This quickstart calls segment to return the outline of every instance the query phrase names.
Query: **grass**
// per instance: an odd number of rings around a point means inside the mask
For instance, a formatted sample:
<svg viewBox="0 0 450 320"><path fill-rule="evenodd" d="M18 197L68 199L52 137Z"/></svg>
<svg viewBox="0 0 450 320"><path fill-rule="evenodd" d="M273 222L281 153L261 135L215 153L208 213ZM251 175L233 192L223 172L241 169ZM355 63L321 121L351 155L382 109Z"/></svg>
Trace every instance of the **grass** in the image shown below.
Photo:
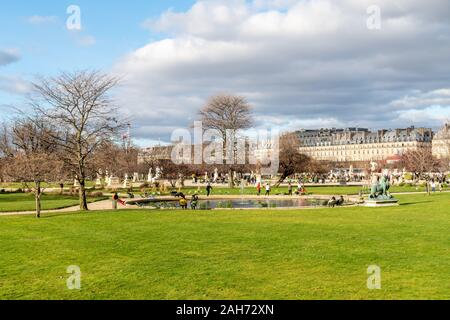
<svg viewBox="0 0 450 320"><path fill-rule="evenodd" d="M4 183L0 182L0 189L26 189L26 187L23 183L17 182L12 182ZM43 182L41 186L43 187L41 188L54 188L59 189L60 187L60 183L56 183L56 182L51 183ZM95 182L87 180L86 183L86 188L90 188L95 186ZM65 189L66 188L73 186L73 181L67 182L68 181L64 182ZM32 182L28 184L28 187L33 187L34 184Z"/></svg>
<svg viewBox="0 0 450 320"><path fill-rule="evenodd" d="M93 212L70 215L46 215L40 220L29 217L0 217L0 299L450 299L450 235L448 228L450 221L450 194L436 194L431 196L419 195L399 196L402 206L386 208L348 208L282 211L271 210L194 212L168 211ZM82 272L81 291L71 291L66 288L66 268L71 265L79 265ZM379 265L382 271L382 290L367 290L366 283L368 276L366 272L369 265Z"/></svg>
<svg viewBox="0 0 450 320"><path fill-rule="evenodd" d="M0 212L34 211L35 209L35 199L33 194L25 193L8 193L4 194L0 194ZM67 196L55 194L44 194L41 199L42 203L42 209L45 210L60 209L78 205L79 201L78 196ZM88 198L88 201L91 202L102 199Z"/></svg>
<svg viewBox="0 0 450 320"><path fill-rule="evenodd" d="M366 187L364 188L360 186L312 186L310 187L306 187L308 194L315 195L358 195L362 191L367 194L371 191ZM243 194L241 188L237 188L231 189L219 186L213 188L212 194L215 195L256 195L256 188L252 187L243 188ZM417 192L426 192L425 187L417 186L419 187L411 186L392 186L390 192L394 193ZM183 188L182 191L187 194L197 193L203 195L207 193L203 186L198 192L198 188ZM280 187L278 188L272 188L271 195L283 194L287 194L289 188L285 187ZM264 195L265 191L264 187L263 187L261 191ZM296 186L293 186L294 193L296 190ZM139 190L136 194L140 194Z"/></svg>

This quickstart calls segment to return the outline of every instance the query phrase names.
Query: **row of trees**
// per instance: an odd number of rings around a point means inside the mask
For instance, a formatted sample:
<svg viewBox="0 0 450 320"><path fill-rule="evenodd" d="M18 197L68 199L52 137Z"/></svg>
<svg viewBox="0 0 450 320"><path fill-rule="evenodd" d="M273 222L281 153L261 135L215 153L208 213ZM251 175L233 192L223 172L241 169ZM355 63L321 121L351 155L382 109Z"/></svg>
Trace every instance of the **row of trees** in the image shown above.
<svg viewBox="0 0 450 320"><path fill-rule="evenodd" d="M95 71L81 71L83 72L65 73L55 77L41 79L33 84L34 90L28 102L32 109L32 113L22 114L15 120L3 126L0 132L0 180L8 178L17 182L27 183L32 182L36 200L37 217L40 216L40 201L42 193L42 183L48 181L64 181L68 179L76 179L79 185L80 210L88 210L86 192L86 180L96 177L98 168L107 168L116 174L148 171L148 167L164 166L164 178L172 182L203 170L211 172L207 165L194 166L178 165L168 161L138 165L138 149L131 146L123 147L116 143L120 133L126 128L126 121L122 120L110 94L112 90L118 83L120 79ZM223 144L223 163L220 167L220 172L228 172L230 188L234 186L233 171L241 172L258 171L257 166L233 165L228 164L227 158L237 159L235 144L241 131L253 126L252 108L243 96L219 95L210 99L198 115L204 130L209 129L215 131ZM292 132L281 136L280 142L279 165L280 178L278 184L297 173L305 172L323 174L329 172L330 167L327 163L319 162L299 153L300 142L298 136ZM431 150L425 149L404 154L402 165L412 172L432 172L439 164L431 155Z"/></svg>
<svg viewBox="0 0 450 320"><path fill-rule="evenodd" d="M69 178L74 178L78 181L79 187L80 210L87 210L86 181L88 177L94 175L98 162L113 161L124 157L110 157L106 158L108 154L120 152L114 142L118 134L125 126L124 122L120 120L109 94L118 82L117 78L96 71L83 71L72 73L64 73L56 77L48 78L43 78L33 84L33 93L30 97L28 102L32 109L31 113L19 115L15 120L8 124L4 124L0 136L0 154L3 179L9 178L16 182L28 183L32 181L36 200L36 216L40 216L40 200L42 192L42 183L48 181L63 181Z"/></svg>
<svg viewBox="0 0 450 320"><path fill-rule="evenodd" d="M124 149L115 143L120 132L126 127L126 122L121 120L118 111L110 97L110 91L118 84L118 79L99 72L84 71L72 73L63 73L57 77L43 78L33 84L34 90L28 101L33 113L22 114L10 123L4 125L0 134L0 178L28 184L32 182L36 200L36 216L40 216L40 203L43 182L64 181L75 178L79 185L80 210L88 210L86 192L86 179L96 177L98 168L110 168L111 172L121 175L125 173L146 171L149 167L164 166L164 178L172 182L203 170L211 172L212 168L205 165L196 166L176 165L170 161L159 161L155 163L137 164L138 149L130 146ZM236 142L240 131L253 126L252 109L244 97L228 95L219 95L211 98L200 112L199 116L204 128L214 130L223 143L223 163L220 167L221 172L227 172L231 178L234 171L243 173L258 169L257 166L241 165L228 165L227 158L230 154L233 159L237 158L236 149L228 150L230 139ZM313 161L297 152L299 144L294 135L283 135L281 141L280 166L282 174L281 182L296 172L302 172L311 166ZM228 179L230 187L234 187L234 179Z"/></svg>

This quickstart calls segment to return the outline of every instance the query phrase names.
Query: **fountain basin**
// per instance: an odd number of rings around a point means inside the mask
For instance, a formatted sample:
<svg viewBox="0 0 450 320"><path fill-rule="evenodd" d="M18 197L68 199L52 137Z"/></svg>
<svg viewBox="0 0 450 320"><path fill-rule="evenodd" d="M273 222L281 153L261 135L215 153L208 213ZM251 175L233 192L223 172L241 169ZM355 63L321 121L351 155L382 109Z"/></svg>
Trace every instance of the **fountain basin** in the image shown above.
<svg viewBox="0 0 450 320"><path fill-rule="evenodd" d="M233 198L227 197L222 198L200 199L197 206L198 210L231 209L281 209L304 208L314 208L327 207L328 203L329 197L323 198L318 197L314 198L308 197L297 198L285 197L261 197L241 198L237 197ZM127 205L134 206L146 209L180 209L179 199L171 198L157 198L155 199L144 199L130 200L126 201ZM352 202L345 202L346 206L355 204Z"/></svg>

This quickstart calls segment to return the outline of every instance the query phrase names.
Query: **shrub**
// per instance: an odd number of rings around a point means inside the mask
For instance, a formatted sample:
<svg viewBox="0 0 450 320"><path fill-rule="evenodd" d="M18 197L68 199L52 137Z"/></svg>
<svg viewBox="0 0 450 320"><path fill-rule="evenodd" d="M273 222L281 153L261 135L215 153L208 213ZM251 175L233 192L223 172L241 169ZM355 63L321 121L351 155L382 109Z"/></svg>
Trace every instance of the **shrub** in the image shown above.
<svg viewBox="0 0 450 320"><path fill-rule="evenodd" d="M92 192L88 193L88 196L91 197L95 198L99 197L103 197L103 192Z"/></svg>
<svg viewBox="0 0 450 320"><path fill-rule="evenodd" d="M407 173L403 175L403 178L406 180L412 180L413 178L412 174L408 173Z"/></svg>

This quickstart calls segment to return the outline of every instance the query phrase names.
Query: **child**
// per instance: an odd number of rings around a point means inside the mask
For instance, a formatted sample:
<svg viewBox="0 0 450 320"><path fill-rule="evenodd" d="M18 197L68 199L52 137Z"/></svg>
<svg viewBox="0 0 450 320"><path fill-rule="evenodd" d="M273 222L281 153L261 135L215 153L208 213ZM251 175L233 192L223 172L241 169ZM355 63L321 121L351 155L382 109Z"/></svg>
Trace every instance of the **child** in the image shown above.
<svg viewBox="0 0 450 320"><path fill-rule="evenodd" d="M196 210L198 203L198 201L199 199L197 194L194 194L191 200L191 208L192 210Z"/></svg>
<svg viewBox="0 0 450 320"><path fill-rule="evenodd" d="M187 210L187 203L188 205L186 198L184 197L182 197L179 202L180 204L181 209L186 210Z"/></svg>
<svg viewBox="0 0 450 320"><path fill-rule="evenodd" d="M269 196L270 196L271 188L270 184L268 182L266 185L266 194L264 195Z"/></svg>

